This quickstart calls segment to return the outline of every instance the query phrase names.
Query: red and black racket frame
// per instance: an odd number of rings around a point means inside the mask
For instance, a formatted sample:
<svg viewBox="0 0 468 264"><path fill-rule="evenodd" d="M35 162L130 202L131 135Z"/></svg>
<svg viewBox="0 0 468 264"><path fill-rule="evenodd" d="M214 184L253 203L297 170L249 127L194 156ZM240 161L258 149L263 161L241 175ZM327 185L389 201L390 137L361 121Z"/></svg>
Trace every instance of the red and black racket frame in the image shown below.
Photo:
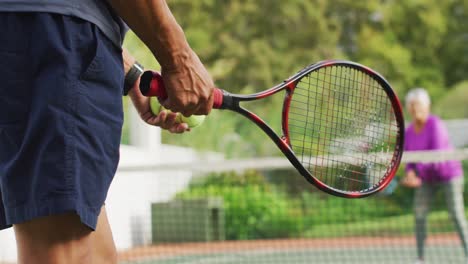
<svg viewBox="0 0 468 264"><path fill-rule="evenodd" d="M214 89L214 98L213 109L224 109L236 112L244 116L253 122L265 132L275 143L291 163L308 182L325 192L339 197L350 198L363 198L380 191L386 187L391 181L395 175L400 163L403 151L404 137L404 119L401 104L397 96L387 81L377 72L363 65L354 62L342 60L327 60L308 66L279 84L269 89L257 93L246 95L236 94L232 94L224 90L218 89ZM398 128L397 140L392 160L392 166L388 169L387 176L374 188L357 192L345 192L327 185L316 178L303 166L294 153L291 147L288 124L289 109L294 91L299 81L306 75L314 71L331 66L341 66L354 68L365 72L382 86L390 100L395 114L395 118ZM262 99L282 91L285 91L282 114L282 131L283 135L279 136L268 124L257 115L241 106L240 103ZM140 89L143 95L150 96L156 96L163 99L167 97L163 85L162 77L157 72L147 71L142 75L140 83Z"/></svg>

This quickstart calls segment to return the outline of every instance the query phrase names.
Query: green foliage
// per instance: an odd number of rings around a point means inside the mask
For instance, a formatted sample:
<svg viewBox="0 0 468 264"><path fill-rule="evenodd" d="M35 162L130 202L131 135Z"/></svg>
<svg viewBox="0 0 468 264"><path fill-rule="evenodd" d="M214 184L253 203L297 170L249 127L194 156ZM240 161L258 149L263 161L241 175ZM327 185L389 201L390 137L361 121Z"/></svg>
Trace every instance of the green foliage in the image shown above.
<svg viewBox="0 0 468 264"><path fill-rule="evenodd" d="M468 118L468 81L464 81L456 85L440 99L434 107L434 112L438 114L441 118L445 119Z"/></svg>
<svg viewBox="0 0 468 264"><path fill-rule="evenodd" d="M356 1L352 0L237 0L225 1L203 0L172 0L169 5L185 32L189 42L211 73L218 87L237 93L254 93L270 87L307 65L325 59L350 59L374 68L388 79L401 98L413 87L421 86L430 90L435 112L446 118L467 118L468 60L468 0L437 1L431 0ZM414 190L400 187L390 196L351 200L332 197L317 190L291 169L267 173L268 181L258 172L214 174L191 183L188 189L178 194L176 199L192 199L213 196L225 199L227 239L240 239L305 236L310 237L323 236L325 231L331 228L340 235L354 235L369 232L404 234L411 232L413 198ZM271 156L280 154L275 145L261 132L241 116L227 112L213 111L202 125L185 134L179 135L163 133L163 142L224 153L228 158L234 157ZM261 115L278 133L281 129L281 96L276 96L260 104L244 105ZM124 44L146 68L158 69L159 65L145 45L130 31ZM434 219L445 218L445 211L431 214ZM443 202L433 210L445 210ZM468 163L464 161L464 169L468 172ZM124 130L129 126L126 119ZM402 227L406 230L395 230Z"/></svg>
<svg viewBox="0 0 468 264"><path fill-rule="evenodd" d="M213 73L218 85L234 92L253 90L262 90L280 81L289 74L312 62L336 56L338 50L326 48L336 46L337 40L335 21L323 19L323 15L328 7L328 2L323 0L305 1L298 0L290 1L271 0L201 1L180 0L171 2L171 8L187 34L187 38L194 48L200 55ZM224 70L219 68L228 65Z"/></svg>
<svg viewBox="0 0 468 264"><path fill-rule="evenodd" d="M206 188L212 186L225 186L236 187L253 186L258 186L262 189L270 191L271 185L265 179L261 174L254 170L248 170L241 174L234 172L227 172L219 174L213 173L206 176L200 178L196 178L190 182L189 188L193 189L198 188Z"/></svg>
<svg viewBox="0 0 468 264"><path fill-rule="evenodd" d="M282 170L264 175L254 170L243 173L230 172L218 174L214 173L204 177L195 178L189 185L187 189L177 194L175 199L195 199L211 197L218 197L224 200L226 238L230 240L299 237L347 236L384 234L395 235L410 234L413 230L413 202L414 190L400 186L390 195L384 196L376 195L363 199L346 199L328 195L318 190L303 180L301 176L292 171ZM429 217L429 227L435 232L449 232L454 230L449 218L443 191L438 193L434 199ZM468 162L463 162L464 171L468 171ZM468 185L465 185L465 192L468 191ZM403 173L402 167L398 175Z"/></svg>
<svg viewBox="0 0 468 264"><path fill-rule="evenodd" d="M224 201L224 206L226 221L226 238L230 240L235 239L255 239L297 236L298 232L301 227L301 217L293 217L294 213L289 205L289 200L283 193L273 191L273 186L265 182L261 176L252 171L245 174L236 175L235 173L228 173L217 176L213 175L208 177L205 181L191 184L189 189L180 193L175 197L178 199L194 199L208 197L222 197Z"/></svg>
<svg viewBox="0 0 468 264"><path fill-rule="evenodd" d="M467 80L468 59L468 2L463 0L439 1L435 0L415 1L400 0L388 1L316 0L307 1L299 0L239 0L225 1L203 0L175 0L169 2L170 7L186 34L187 39L213 76L218 87L237 93L252 93L271 87L305 66L318 61L331 58L350 59L367 65L375 69L388 79L401 98L413 87L422 86L429 90L435 106L447 92ZM167 143L194 147L201 150L211 150L227 153L228 157L271 155L280 154L268 138L239 116L224 113L219 115L213 113L204 124L186 135L163 135L163 141ZM275 98L262 104L249 106L268 122L273 122L272 127L280 133L281 98ZM160 68L151 53L131 32L126 38L125 45L147 68ZM444 112L458 107L449 106Z"/></svg>
<svg viewBox="0 0 468 264"><path fill-rule="evenodd" d="M322 223L317 225L311 226L304 233L304 237L312 238L329 237L338 237L375 236L391 236L414 235L414 215L410 213L396 216L385 217L345 223L337 223L333 221ZM431 230L431 234L438 233L443 233L454 232L455 230L453 223L449 217L448 212L446 211L431 212L428 217L428 230Z"/></svg>
<svg viewBox="0 0 468 264"><path fill-rule="evenodd" d="M466 54L468 54L468 23L465 22L468 21L468 1L464 0L453 0L448 2L448 6L447 29L448 29L443 39L443 45L438 49L442 64L443 73L445 77L447 86L451 86L463 80L467 80L468 58Z"/></svg>
<svg viewBox="0 0 468 264"><path fill-rule="evenodd" d="M391 197L383 197L375 196L364 199L345 199L328 195L324 195L320 193L302 192L301 196L304 226L309 227L313 227L317 225L321 225L332 222L335 224L350 223L360 222L373 219L378 219L408 213L408 211L404 210L399 204L395 203Z"/></svg>

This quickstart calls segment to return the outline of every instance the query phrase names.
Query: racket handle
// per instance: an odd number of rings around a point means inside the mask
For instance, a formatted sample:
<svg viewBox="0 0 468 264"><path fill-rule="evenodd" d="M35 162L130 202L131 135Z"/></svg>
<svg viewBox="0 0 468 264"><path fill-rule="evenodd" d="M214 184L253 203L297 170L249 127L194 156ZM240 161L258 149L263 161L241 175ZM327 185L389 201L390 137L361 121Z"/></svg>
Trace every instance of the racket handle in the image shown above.
<svg viewBox="0 0 468 264"><path fill-rule="evenodd" d="M141 77L140 84L140 90L143 95L148 96L155 96L163 100L168 98L166 91L162 77L158 72L150 71L145 71ZM213 108L217 109L221 109L223 104L223 92L221 89L215 88L213 92L214 99L213 102Z"/></svg>

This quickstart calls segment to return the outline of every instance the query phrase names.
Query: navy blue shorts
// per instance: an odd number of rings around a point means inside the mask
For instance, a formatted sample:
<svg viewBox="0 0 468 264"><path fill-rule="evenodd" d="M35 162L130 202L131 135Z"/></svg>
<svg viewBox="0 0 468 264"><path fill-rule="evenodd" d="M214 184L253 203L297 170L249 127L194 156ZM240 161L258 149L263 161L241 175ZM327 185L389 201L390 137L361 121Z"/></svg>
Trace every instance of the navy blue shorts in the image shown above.
<svg viewBox="0 0 468 264"><path fill-rule="evenodd" d="M95 229L98 217L117 167L119 158L119 147L123 120L122 93L124 77L121 50L115 46L92 24L77 18L47 13L0 13L0 23L2 30L0 37L0 229L39 217L75 211L86 226Z"/></svg>

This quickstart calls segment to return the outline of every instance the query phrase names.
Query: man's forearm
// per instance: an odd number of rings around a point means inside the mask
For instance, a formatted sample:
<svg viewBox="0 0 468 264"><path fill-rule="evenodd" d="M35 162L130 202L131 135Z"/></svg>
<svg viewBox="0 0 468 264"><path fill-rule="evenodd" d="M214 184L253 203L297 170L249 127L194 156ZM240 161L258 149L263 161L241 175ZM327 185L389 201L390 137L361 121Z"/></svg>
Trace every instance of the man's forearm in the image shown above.
<svg viewBox="0 0 468 264"><path fill-rule="evenodd" d="M195 114L202 115L208 114L212 109L214 83L210 75L198 57L192 50L187 42L183 31L176 21L169 8L164 0L107 0L132 29L143 41L151 50L161 66L162 77L164 82L168 98L162 102L165 107L175 112L179 112L186 116Z"/></svg>
<svg viewBox="0 0 468 264"><path fill-rule="evenodd" d="M164 0L107 0L116 11L151 50L162 67L170 69L176 66L189 56L190 48L187 42L183 31L176 21Z"/></svg>

